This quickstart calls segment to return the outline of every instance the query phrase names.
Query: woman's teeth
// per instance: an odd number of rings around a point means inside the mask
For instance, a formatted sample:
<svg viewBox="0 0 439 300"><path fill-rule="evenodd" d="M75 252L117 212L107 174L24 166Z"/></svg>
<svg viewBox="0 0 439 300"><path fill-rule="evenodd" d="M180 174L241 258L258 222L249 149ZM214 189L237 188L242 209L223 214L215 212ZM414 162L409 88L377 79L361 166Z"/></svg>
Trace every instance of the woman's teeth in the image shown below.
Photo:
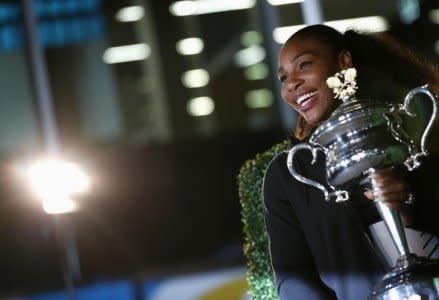
<svg viewBox="0 0 439 300"><path fill-rule="evenodd" d="M304 101L317 94L317 91L313 92L311 92L303 95L299 97L296 101L299 105L304 102Z"/></svg>

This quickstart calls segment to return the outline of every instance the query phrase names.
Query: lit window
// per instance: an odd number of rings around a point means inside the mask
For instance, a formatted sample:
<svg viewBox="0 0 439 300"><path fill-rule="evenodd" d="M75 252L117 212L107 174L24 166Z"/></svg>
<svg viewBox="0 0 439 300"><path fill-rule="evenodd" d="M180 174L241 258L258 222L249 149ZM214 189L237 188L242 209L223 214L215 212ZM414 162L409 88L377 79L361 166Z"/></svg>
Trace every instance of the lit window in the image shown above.
<svg viewBox="0 0 439 300"><path fill-rule="evenodd" d="M246 47L249 47L253 45L257 45L262 43L263 39L263 37L261 33L257 31L246 31L248 32L244 32L241 36L241 44Z"/></svg>
<svg viewBox="0 0 439 300"><path fill-rule="evenodd" d="M244 71L245 78L248 80L259 80L263 79L267 77L269 73L269 69L267 65L264 63L259 63L247 67Z"/></svg>
<svg viewBox="0 0 439 300"><path fill-rule="evenodd" d="M194 98L189 100L187 104L187 111L189 115L198 117L201 116L205 116L209 115L214 111L215 107L214 101L209 97L205 96L201 97Z"/></svg>
<svg viewBox="0 0 439 300"><path fill-rule="evenodd" d="M235 63L240 67L246 67L251 65L256 64L264 60L266 55L265 49L263 47L255 45L239 51L235 56Z"/></svg>
<svg viewBox="0 0 439 300"><path fill-rule="evenodd" d="M189 88L195 88L202 87L207 85L210 79L209 74L206 70L202 69L196 69L185 72L182 76L182 81L183 85Z"/></svg>
<svg viewBox="0 0 439 300"><path fill-rule="evenodd" d="M267 0L267 2L271 5L276 6L289 4L300 3L304 1L305 0Z"/></svg>
<svg viewBox="0 0 439 300"><path fill-rule="evenodd" d="M118 21L123 22L134 22L140 20L144 15L144 8L141 6L128 6L130 7L125 7L121 9L116 13L115 17Z"/></svg>
<svg viewBox="0 0 439 300"><path fill-rule="evenodd" d="M110 64L127 62L134 61L144 60L150 55L151 51L149 45L145 43L141 43L139 44L128 45L113 47L108 48L104 53L103 58L104 62Z"/></svg>
<svg viewBox="0 0 439 300"><path fill-rule="evenodd" d="M270 90L266 89L259 89L257 90L253 90L246 93L245 98L245 102L248 107L254 109L261 108L265 108L269 107L273 104L274 98L273 94Z"/></svg>
<svg viewBox="0 0 439 300"><path fill-rule="evenodd" d="M178 16L182 16L197 15L213 13L228 11L248 9L251 8L256 4L256 0L200 0L196 1L178 1L172 4L169 8L172 15Z"/></svg>
<svg viewBox="0 0 439 300"><path fill-rule="evenodd" d="M177 52L182 55L191 55L198 54L202 52L204 48L204 43L202 39L194 37L190 38L188 38L180 40L176 45Z"/></svg>

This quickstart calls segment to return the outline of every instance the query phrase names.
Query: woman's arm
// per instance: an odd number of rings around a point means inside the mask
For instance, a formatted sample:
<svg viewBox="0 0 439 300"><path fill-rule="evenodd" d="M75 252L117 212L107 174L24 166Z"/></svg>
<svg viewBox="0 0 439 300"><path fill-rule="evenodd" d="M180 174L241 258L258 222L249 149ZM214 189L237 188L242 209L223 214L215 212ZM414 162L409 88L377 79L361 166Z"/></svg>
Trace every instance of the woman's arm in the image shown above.
<svg viewBox="0 0 439 300"><path fill-rule="evenodd" d="M282 181L279 162L274 160L270 165L266 172L264 180L263 194L265 209L265 218L270 244L270 251L273 269L275 274L276 286L281 299L304 299L313 300L336 299L335 293L322 282L317 272L303 232L293 210L293 208L282 189ZM292 189L296 188L298 196L302 194L299 182L296 186L291 186Z"/></svg>

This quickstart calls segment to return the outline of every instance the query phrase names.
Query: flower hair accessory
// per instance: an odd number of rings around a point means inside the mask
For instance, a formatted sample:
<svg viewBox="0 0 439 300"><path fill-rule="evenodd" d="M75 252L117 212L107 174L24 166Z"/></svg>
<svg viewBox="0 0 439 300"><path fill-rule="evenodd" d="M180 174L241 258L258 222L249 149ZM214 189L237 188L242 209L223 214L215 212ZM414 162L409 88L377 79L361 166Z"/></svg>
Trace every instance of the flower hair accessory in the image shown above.
<svg viewBox="0 0 439 300"><path fill-rule="evenodd" d="M350 68L341 71L337 73L333 76L328 78L326 82L329 88L333 89L334 97L343 101L343 102L354 96L358 87L356 81L357 72L355 68Z"/></svg>

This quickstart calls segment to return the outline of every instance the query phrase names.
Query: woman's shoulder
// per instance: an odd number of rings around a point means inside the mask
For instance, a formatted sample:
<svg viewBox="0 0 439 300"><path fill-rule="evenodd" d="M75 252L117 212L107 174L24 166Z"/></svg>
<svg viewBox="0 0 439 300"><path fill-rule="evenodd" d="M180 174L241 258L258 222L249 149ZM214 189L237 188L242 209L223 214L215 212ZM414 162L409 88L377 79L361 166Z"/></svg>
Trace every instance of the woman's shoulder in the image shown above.
<svg viewBox="0 0 439 300"><path fill-rule="evenodd" d="M269 174L274 173L278 173L282 170L287 168L287 162L288 150L290 149L283 149L285 150L279 152L275 154L267 165L267 167L265 171L266 175Z"/></svg>
<svg viewBox="0 0 439 300"><path fill-rule="evenodd" d="M302 141L292 136L288 136L288 143L284 144L284 148L273 156L271 160L267 166L266 173L274 172L289 173L287 165L287 160L289 151L295 146L301 143L306 142L306 140ZM300 151L295 153L294 164L296 165L300 161L304 159L306 160L310 153L303 153L304 151Z"/></svg>

